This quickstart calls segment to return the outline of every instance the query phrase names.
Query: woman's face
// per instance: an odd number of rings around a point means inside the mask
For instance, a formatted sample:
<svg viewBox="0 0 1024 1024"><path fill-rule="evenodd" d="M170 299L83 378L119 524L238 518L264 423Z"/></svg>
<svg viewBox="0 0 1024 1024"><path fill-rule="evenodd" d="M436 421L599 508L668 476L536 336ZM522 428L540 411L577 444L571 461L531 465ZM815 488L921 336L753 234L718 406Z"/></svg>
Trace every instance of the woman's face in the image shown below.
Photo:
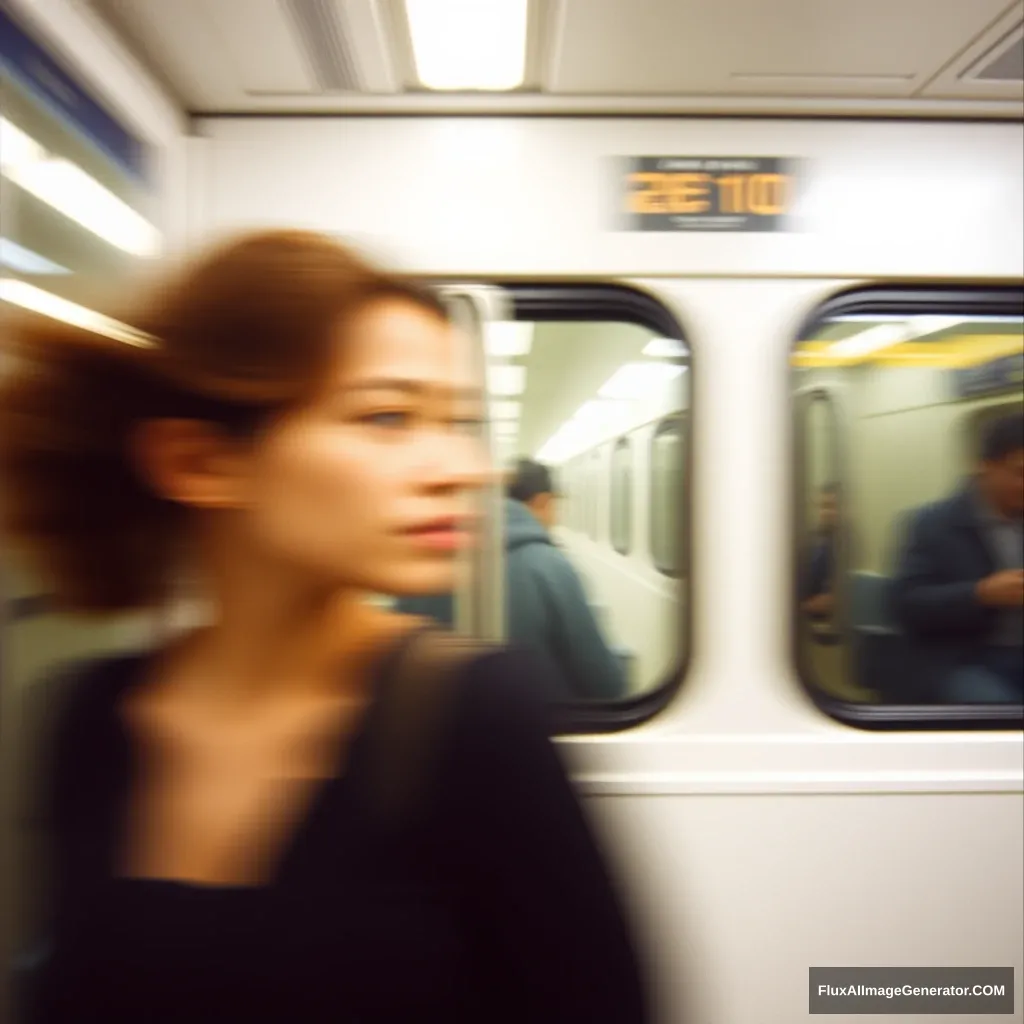
<svg viewBox="0 0 1024 1024"><path fill-rule="evenodd" d="M406 300L377 300L339 331L337 362L315 400L275 421L246 458L244 519L257 547L272 557L336 583L381 593L406 594L443 592L453 586L456 555L475 535L473 492L488 481L491 469L476 429L483 412L483 396L474 373L468 339L432 313Z"/></svg>

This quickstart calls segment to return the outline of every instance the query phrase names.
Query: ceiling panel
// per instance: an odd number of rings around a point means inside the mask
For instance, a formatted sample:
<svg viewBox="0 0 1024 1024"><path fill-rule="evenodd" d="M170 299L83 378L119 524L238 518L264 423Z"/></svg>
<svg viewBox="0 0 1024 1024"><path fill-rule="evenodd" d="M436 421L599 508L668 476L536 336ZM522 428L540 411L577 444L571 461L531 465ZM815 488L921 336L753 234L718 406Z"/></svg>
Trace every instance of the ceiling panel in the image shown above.
<svg viewBox="0 0 1024 1024"><path fill-rule="evenodd" d="M193 114L265 113L380 113L718 114L1020 117L1022 93L1017 83L980 78L973 69L1020 21L1024 0L530 0L531 22L527 88L507 94L453 94L416 91L402 0L82 0L91 4Z"/></svg>
<svg viewBox="0 0 1024 1024"><path fill-rule="evenodd" d="M243 94L237 79L237 71L225 57L221 43L210 27L210 18L204 14L205 0L93 0L93 6L147 66L163 80L189 110L216 110L221 108L225 100Z"/></svg>
<svg viewBox="0 0 1024 1024"><path fill-rule="evenodd" d="M1007 11L1007 0L718 0L712 3L701 0L563 0L555 55L547 88L560 93L664 94L681 93L909 96Z"/></svg>
<svg viewBox="0 0 1024 1024"><path fill-rule="evenodd" d="M993 77L1001 67L1006 72L1019 68L1021 47L1024 34L1024 0L1019 0L984 33L979 36L933 78L921 92L922 96L933 98L988 100L1024 100L1024 81Z"/></svg>
<svg viewBox="0 0 1024 1024"><path fill-rule="evenodd" d="M92 0L92 5L191 110L201 112L272 109L333 97L342 92L393 93L397 88L387 12L380 0Z"/></svg>
<svg viewBox="0 0 1024 1024"><path fill-rule="evenodd" d="M213 0L202 5L203 23L195 27L195 33L214 34L222 50L223 57L230 61L236 83L248 94L310 93L318 88L310 65L300 48L294 21L288 15L288 9L276 0Z"/></svg>

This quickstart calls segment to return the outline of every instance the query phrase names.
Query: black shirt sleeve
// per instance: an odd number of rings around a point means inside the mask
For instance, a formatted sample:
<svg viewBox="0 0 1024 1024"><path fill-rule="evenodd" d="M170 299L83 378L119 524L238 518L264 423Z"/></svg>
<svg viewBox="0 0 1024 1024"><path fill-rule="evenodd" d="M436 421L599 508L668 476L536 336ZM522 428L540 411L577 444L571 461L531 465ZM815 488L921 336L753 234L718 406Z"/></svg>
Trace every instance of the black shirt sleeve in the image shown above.
<svg viewBox="0 0 1024 1024"><path fill-rule="evenodd" d="M538 694L550 688L543 662L524 652L503 652L484 657L469 667L453 716L453 734L446 774L446 790L452 800L465 896L486 950L490 974L495 980L494 1017L537 1024L585 1021L591 1024L641 1024L648 1020L636 952L615 887L561 761L547 734L548 718Z"/></svg>

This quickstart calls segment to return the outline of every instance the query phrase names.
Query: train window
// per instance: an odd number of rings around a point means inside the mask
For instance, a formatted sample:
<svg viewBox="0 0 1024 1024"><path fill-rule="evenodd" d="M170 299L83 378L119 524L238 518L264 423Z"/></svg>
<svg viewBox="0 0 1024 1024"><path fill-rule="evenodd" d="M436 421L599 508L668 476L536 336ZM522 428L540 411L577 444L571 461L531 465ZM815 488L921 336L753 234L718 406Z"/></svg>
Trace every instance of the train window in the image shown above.
<svg viewBox="0 0 1024 1024"><path fill-rule="evenodd" d="M631 547L632 531L632 471L631 450L628 438L623 437L618 440L612 452L610 490L610 537L612 546L619 554L628 555Z"/></svg>
<svg viewBox="0 0 1024 1024"><path fill-rule="evenodd" d="M649 485L650 499L650 553L654 566L666 576L677 576L680 571L681 534L683 529L682 512L684 502L683 475L685 466L683 420L679 417L673 417L659 424L654 432L651 442Z"/></svg>
<svg viewBox="0 0 1024 1024"><path fill-rule="evenodd" d="M950 727L950 723L998 727L1021 723L1024 700L1024 541L1024 294L1019 289L933 290L864 290L838 297L817 313L802 331L791 360L797 486L793 582L796 656L804 680L820 706L851 724Z"/></svg>
<svg viewBox="0 0 1024 1024"><path fill-rule="evenodd" d="M647 540L651 502L665 500L648 482L652 440L661 422L685 415L690 403L690 355L677 326L657 303L630 290L616 287L509 285L517 322L530 331L530 342L516 359L525 369L517 423L517 453L548 468L554 493L568 497L551 505L542 497L525 510L550 535L553 545L513 547L511 523L522 521L524 509L511 508L507 514L510 543L506 553L508 639L514 642L544 647L545 639L530 632L536 609L525 605L530 568L558 562L552 578L576 578L573 585L554 589L557 608L545 607L545 632L566 638L550 655L564 686L556 701L567 710L567 730L616 728L639 719L659 707L668 688L681 678L689 637L683 575L668 579L652 557ZM661 530L685 545L685 512L678 500L660 514ZM660 473L678 480L685 460L681 436L675 445L660 447Z"/></svg>

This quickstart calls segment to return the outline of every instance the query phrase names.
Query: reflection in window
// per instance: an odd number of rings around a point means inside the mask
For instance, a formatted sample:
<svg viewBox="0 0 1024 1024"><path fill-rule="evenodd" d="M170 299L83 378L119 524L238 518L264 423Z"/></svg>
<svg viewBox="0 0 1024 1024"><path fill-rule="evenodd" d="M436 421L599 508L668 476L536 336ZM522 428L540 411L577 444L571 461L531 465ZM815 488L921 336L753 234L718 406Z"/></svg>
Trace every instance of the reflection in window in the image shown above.
<svg viewBox="0 0 1024 1024"><path fill-rule="evenodd" d="M632 472L631 451L628 439L622 438L616 444L612 454L611 469L610 516L610 538L613 547L619 554L629 554L632 529Z"/></svg>
<svg viewBox="0 0 1024 1024"><path fill-rule="evenodd" d="M798 344L792 359L798 449L798 536L795 584L801 665L809 682L827 696L859 704L1021 704L1024 675L1024 569L1021 538L1024 507L1024 335L1020 296L999 292L992 313L983 312L985 297L981 292L974 310L946 308L936 292L936 315L874 316L863 312L819 321Z"/></svg>
<svg viewBox="0 0 1024 1024"><path fill-rule="evenodd" d="M680 571L680 548L682 496L682 477L684 460L682 420L675 418L662 423L657 429L651 443L650 486L650 550L653 563L660 572L670 576L678 576Z"/></svg>

